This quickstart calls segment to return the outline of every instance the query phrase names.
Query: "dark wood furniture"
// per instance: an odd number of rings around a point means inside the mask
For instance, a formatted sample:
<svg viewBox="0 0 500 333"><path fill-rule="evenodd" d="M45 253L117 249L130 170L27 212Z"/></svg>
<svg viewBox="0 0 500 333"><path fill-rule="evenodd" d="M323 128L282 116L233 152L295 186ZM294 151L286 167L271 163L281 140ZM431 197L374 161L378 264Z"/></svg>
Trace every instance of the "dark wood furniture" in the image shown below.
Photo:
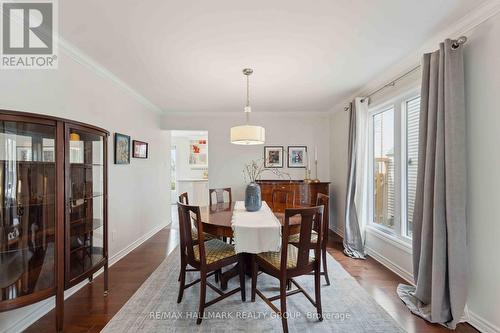
<svg viewBox="0 0 500 333"><path fill-rule="evenodd" d="M307 183L300 180L294 180L290 181L286 180L260 180L256 182L260 185L262 194L262 200L272 204L272 192L277 189L284 190L289 190L294 192L295 198L294 204L297 206L314 206L316 203L316 199L318 192L329 196L329 182Z"/></svg>
<svg viewBox="0 0 500 333"><path fill-rule="evenodd" d="M251 301L255 302L255 295L258 294L276 313L280 315L284 333L288 332L287 314L286 305L286 297L299 293L303 293L316 309L318 318L322 322L322 312L320 290L320 263L321 247L320 242L312 242L311 240L315 225L321 225L323 218L323 206L318 207L286 209L282 233L282 243L280 252L269 252L253 255L252 284L252 288ZM269 298L257 289L257 276L259 270L280 280L280 294ZM315 300L292 278L310 273L314 272ZM290 235L290 218L299 214L301 220L299 242L294 246L290 245L288 240ZM287 293L287 287L288 281L290 281L298 288ZM280 299L280 307L279 309L271 302ZM319 239L322 237L322 227L317 230ZM314 250L314 257L310 256L310 250Z"/></svg>
<svg viewBox="0 0 500 333"><path fill-rule="evenodd" d="M233 231L231 225L231 221L235 203L224 203L214 204L207 207L200 207L201 217L204 227L204 232L219 237L224 237L233 238ZM239 271L236 268L222 273L220 277L221 287L223 290L227 289L227 284L229 280L237 275ZM300 219L290 219L290 229L289 227L290 234L297 234L300 230ZM250 256L244 256L245 262L245 272L250 275L251 269ZM281 223L284 223L284 219L279 219Z"/></svg>
<svg viewBox="0 0 500 333"><path fill-rule="evenodd" d="M232 193L231 188L221 188L219 189L209 189L209 204L211 207L214 203L212 199L214 192L216 196L216 200L215 203L222 203L227 202L231 203L232 201ZM228 201L224 200L224 193L228 193Z"/></svg>
<svg viewBox="0 0 500 333"><path fill-rule="evenodd" d="M321 228L323 229L321 244L321 250L323 270L320 274L325 276L325 278L327 285L331 285L330 284L327 267L327 253L326 248L328 241L328 222L329 196L319 193L316 202L316 206L324 206L324 211L321 225L313 225L313 232L311 237L311 241L317 242L319 238L318 229ZM289 237L289 242L294 245L299 243L300 234L294 234Z"/></svg>
<svg viewBox="0 0 500 333"><path fill-rule="evenodd" d="M185 205L189 205L189 201L188 194L187 192L184 192L180 194L177 201ZM191 236L194 243L197 244L198 240L198 231L196 226L192 226L191 229ZM183 261L187 257L186 250L186 249L181 247L180 251L181 261L182 263ZM215 238L211 234L206 234L205 232L205 240L210 240ZM221 272L217 272L215 276L217 282L219 281L220 273ZM198 271L195 269L187 268L186 271ZM179 274L178 282L179 280L180 282L182 271Z"/></svg>
<svg viewBox="0 0 500 333"><path fill-rule="evenodd" d="M199 207L186 205L179 202L178 206L181 248L186 250L186 256L181 256L181 276L177 301L179 304L182 300L184 290L199 282L200 284L200 299L197 324L201 324L205 308L222 300L240 291L242 301L245 301L245 280L242 260L242 256L236 254L234 250L234 246L221 241L217 239L213 239L205 242L204 235L204 226L202 221ZM219 271L224 267L233 264L239 262L239 269L240 287L225 293L209 282L207 278L211 275ZM200 278L187 284L185 282L186 268L188 264L200 272ZM193 216L197 224L199 238L196 244L191 237L192 231L192 224L191 220ZM208 286L220 295L211 301L206 302L206 287Z"/></svg>
<svg viewBox="0 0 500 333"><path fill-rule="evenodd" d="M233 231L231 225L231 221L234 208L235 202L230 203L215 204L205 207L200 207L201 217L204 227L204 232L219 237L225 236L226 237L233 237ZM300 219L291 219L290 224L290 234L298 233L300 230Z"/></svg>
<svg viewBox="0 0 500 333"><path fill-rule="evenodd" d="M92 280L93 274L104 267L104 287L106 295L108 288L107 204L107 141L109 133L97 127L59 118L42 115L0 110L0 312L25 306L55 295L56 299L56 329L62 331L64 290L86 279Z"/></svg>
<svg viewBox="0 0 500 333"><path fill-rule="evenodd" d="M283 212L287 208L291 208L295 206L295 192L289 189L273 188L271 195L272 202L271 209L275 212Z"/></svg>
<svg viewBox="0 0 500 333"><path fill-rule="evenodd" d="M180 194L178 198L179 202L180 202L186 205L189 205L189 201L188 194L187 192L184 192Z"/></svg>

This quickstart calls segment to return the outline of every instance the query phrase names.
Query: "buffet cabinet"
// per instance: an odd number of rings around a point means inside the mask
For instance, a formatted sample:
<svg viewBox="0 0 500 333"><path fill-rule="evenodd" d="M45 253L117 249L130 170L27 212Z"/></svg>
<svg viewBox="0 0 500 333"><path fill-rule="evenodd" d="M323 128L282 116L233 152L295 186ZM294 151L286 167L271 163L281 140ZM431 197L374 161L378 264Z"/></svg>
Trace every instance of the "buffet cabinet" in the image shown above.
<svg viewBox="0 0 500 333"><path fill-rule="evenodd" d="M329 196L329 182L317 182L309 183L299 180L261 180L256 182L261 186L262 201L263 200L271 204L273 190L285 190L293 192L294 196L294 200L293 204L297 206L315 206L318 192ZM277 206L275 209L279 209Z"/></svg>
<svg viewBox="0 0 500 333"><path fill-rule="evenodd" d="M65 290L87 279L91 282L94 273L104 267L104 293L107 294L108 282L107 205L107 142L109 133L105 130L86 124L48 116L0 110L0 311L6 311L28 305L56 295L56 330L62 332L64 294Z"/></svg>

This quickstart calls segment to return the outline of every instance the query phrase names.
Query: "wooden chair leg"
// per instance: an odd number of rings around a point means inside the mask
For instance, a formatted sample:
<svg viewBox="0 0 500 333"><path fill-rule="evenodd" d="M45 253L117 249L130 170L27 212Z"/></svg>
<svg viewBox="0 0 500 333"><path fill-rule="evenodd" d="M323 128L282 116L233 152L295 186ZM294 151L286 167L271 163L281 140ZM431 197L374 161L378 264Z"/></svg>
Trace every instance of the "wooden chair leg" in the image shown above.
<svg viewBox="0 0 500 333"><path fill-rule="evenodd" d="M283 333L288 333L287 316L288 316L286 310L286 292L288 280L286 278L280 280L280 306L281 304L280 312L282 323Z"/></svg>
<svg viewBox="0 0 500 333"><path fill-rule="evenodd" d="M205 271L200 271L200 280L201 278L200 285L200 301L198 315L197 322L196 322L198 325L201 324L204 315L204 311L206 298L206 279L207 279Z"/></svg>
<svg viewBox="0 0 500 333"><path fill-rule="evenodd" d="M330 283L327 267L327 252L325 247L323 250L322 248L322 252L323 270L326 282L329 287Z"/></svg>
<svg viewBox="0 0 500 333"><path fill-rule="evenodd" d="M246 300L245 280L244 260L242 255L240 255L239 264L239 274L241 293L241 298L244 303Z"/></svg>
<svg viewBox="0 0 500 333"><path fill-rule="evenodd" d="M221 270L217 270L215 273L214 278L215 276L215 282L218 283L219 283L220 280Z"/></svg>
<svg viewBox="0 0 500 333"><path fill-rule="evenodd" d="M181 263L181 268L179 276L180 283L179 284L179 289L177 303L179 303L182 301L183 293L183 292L185 288L186 267L187 265L183 263Z"/></svg>
<svg viewBox="0 0 500 333"><path fill-rule="evenodd" d="M256 289L258 272L258 266L255 259L255 255L252 255L252 278L251 297L251 301L254 302L255 302L256 293Z"/></svg>
<svg viewBox="0 0 500 333"><path fill-rule="evenodd" d="M318 260L318 263L314 272L315 286L315 298L316 308L318 316L318 320L321 321L323 320L322 313L321 296L320 292L321 294L320 277L321 279L320 270L320 265Z"/></svg>

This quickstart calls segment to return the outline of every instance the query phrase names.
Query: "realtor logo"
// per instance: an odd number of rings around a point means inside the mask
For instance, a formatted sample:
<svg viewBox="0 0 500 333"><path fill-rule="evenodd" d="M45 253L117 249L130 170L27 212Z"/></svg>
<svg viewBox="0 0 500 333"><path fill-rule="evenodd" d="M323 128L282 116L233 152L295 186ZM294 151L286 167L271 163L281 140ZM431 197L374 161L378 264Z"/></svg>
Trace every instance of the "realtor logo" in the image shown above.
<svg viewBox="0 0 500 333"><path fill-rule="evenodd" d="M46 0L33 0L29 2L0 1L2 15L1 18L1 26L2 30L1 35L1 69L52 69L57 68L57 56L56 52L57 46L56 35L57 20L54 1Z"/></svg>

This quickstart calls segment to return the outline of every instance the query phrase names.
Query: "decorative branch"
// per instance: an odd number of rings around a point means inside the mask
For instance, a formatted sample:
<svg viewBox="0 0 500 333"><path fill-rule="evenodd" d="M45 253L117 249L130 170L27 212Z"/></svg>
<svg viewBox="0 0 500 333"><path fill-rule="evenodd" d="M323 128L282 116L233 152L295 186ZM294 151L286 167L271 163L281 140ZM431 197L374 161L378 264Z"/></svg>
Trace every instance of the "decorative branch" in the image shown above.
<svg viewBox="0 0 500 333"><path fill-rule="evenodd" d="M280 170L276 168L265 168L263 158L258 160L253 160L249 163L245 164L243 171L244 176L244 180L246 183L251 182L255 182L261 179L262 174L268 170L281 179L288 178L288 180L291 180L291 177L289 173Z"/></svg>

